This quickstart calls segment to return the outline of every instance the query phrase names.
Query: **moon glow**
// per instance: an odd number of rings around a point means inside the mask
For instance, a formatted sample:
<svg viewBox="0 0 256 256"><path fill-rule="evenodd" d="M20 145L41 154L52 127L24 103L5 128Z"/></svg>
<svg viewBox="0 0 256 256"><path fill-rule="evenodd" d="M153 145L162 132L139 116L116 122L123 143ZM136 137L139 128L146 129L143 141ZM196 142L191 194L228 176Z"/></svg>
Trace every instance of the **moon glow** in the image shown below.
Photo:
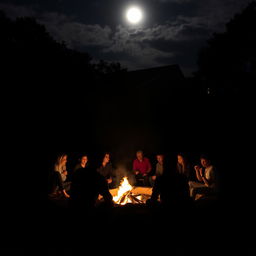
<svg viewBox="0 0 256 256"><path fill-rule="evenodd" d="M129 22L133 24L137 24L138 23L142 20L142 15L143 17L141 9L137 7L131 7L127 10L126 15L126 17Z"/></svg>

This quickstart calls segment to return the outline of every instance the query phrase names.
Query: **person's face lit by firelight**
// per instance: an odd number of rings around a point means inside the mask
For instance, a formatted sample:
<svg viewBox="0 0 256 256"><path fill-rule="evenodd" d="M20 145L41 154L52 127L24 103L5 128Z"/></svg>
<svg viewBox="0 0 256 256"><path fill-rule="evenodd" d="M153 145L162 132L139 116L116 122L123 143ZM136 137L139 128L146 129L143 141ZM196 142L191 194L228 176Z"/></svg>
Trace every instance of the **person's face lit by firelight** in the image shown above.
<svg viewBox="0 0 256 256"><path fill-rule="evenodd" d="M210 161L208 159L202 158L200 160L201 164L204 168L208 167L210 165Z"/></svg>
<svg viewBox="0 0 256 256"><path fill-rule="evenodd" d="M104 158L103 162L108 163L110 160L110 155L108 154L107 153L104 157Z"/></svg>
<svg viewBox="0 0 256 256"><path fill-rule="evenodd" d="M180 155L178 155L177 158L178 163L182 165L184 162L184 160L182 156Z"/></svg>
<svg viewBox="0 0 256 256"><path fill-rule="evenodd" d="M140 151L136 153L137 159L140 161L144 160L143 159L143 153Z"/></svg>
<svg viewBox="0 0 256 256"><path fill-rule="evenodd" d="M164 159L163 155L158 155L156 156L158 163L162 165L163 163L163 159Z"/></svg>
<svg viewBox="0 0 256 256"><path fill-rule="evenodd" d="M88 157L87 156L83 156L81 159L81 165L85 166L86 165L88 161Z"/></svg>
<svg viewBox="0 0 256 256"><path fill-rule="evenodd" d="M61 164L62 166L66 165L67 161L67 155L64 155L61 160Z"/></svg>

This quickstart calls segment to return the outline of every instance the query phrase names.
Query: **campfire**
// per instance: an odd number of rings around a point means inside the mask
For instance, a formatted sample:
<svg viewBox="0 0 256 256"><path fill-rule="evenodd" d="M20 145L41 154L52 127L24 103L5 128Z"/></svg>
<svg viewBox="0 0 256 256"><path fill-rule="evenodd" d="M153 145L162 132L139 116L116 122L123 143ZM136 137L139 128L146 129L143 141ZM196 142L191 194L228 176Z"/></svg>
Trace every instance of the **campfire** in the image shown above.
<svg viewBox="0 0 256 256"><path fill-rule="evenodd" d="M152 188L146 187L135 187L131 186L129 182L127 177L124 177L121 182L119 188L115 189L111 189L110 192L113 196L113 200L116 204L120 205L131 204L145 204L147 200L148 199L149 199L152 193Z"/></svg>

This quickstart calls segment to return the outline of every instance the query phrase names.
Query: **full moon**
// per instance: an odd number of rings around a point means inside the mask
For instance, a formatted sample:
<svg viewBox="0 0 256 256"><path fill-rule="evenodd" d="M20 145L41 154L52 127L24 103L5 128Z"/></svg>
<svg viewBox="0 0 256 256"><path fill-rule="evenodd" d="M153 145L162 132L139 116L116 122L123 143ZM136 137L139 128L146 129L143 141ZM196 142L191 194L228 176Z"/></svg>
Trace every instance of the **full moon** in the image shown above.
<svg viewBox="0 0 256 256"><path fill-rule="evenodd" d="M129 22L135 24L140 22L142 18L142 12L140 8L136 7L132 7L128 9L126 13L126 16Z"/></svg>

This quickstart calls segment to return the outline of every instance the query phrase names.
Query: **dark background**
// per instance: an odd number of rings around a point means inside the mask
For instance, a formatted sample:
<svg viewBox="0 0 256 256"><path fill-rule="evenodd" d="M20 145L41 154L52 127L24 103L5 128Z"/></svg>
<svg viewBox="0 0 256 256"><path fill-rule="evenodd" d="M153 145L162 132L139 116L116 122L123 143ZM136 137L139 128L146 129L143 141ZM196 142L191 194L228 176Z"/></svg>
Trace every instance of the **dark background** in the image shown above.
<svg viewBox="0 0 256 256"><path fill-rule="evenodd" d="M72 50L52 39L43 27L30 18L24 18L11 21L1 12L1 65L1 93L3 157L2 174L3 208L6 239L14 233L20 235L26 227L42 227L42 220L47 221L47 211L46 204L48 175L59 152L66 152L69 156L71 167L80 153L87 152L93 165L97 164L105 151L111 151L114 164L125 164L129 170L137 149L142 149L154 162L155 152L173 154L180 151L188 153L192 162L197 162L201 153L209 153L221 174L221 199L223 203L223 212L227 211L235 227L251 227L254 222L253 206L254 198L254 156L252 156L254 143L254 96L253 91L255 84L255 34L251 33L248 24L255 24L255 4L246 12L230 22L225 33L213 36L208 48L203 50L199 62L199 72L192 78L175 79L163 87L164 81L161 76L150 82L141 83L139 74L132 75L116 64L91 65L89 55ZM236 38L245 38L244 46L251 46L250 51L245 54L245 58L233 58L229 49L237 50L243 41L236 43ZM243 68L248 61L251 66L249 72ZM243 229L238 235L248 235L249 231ZM145 82L151 71L144 75ZM174 76L175 72L171 72L170 77ZM35 232L41 233L39 228Z"/></svg>

